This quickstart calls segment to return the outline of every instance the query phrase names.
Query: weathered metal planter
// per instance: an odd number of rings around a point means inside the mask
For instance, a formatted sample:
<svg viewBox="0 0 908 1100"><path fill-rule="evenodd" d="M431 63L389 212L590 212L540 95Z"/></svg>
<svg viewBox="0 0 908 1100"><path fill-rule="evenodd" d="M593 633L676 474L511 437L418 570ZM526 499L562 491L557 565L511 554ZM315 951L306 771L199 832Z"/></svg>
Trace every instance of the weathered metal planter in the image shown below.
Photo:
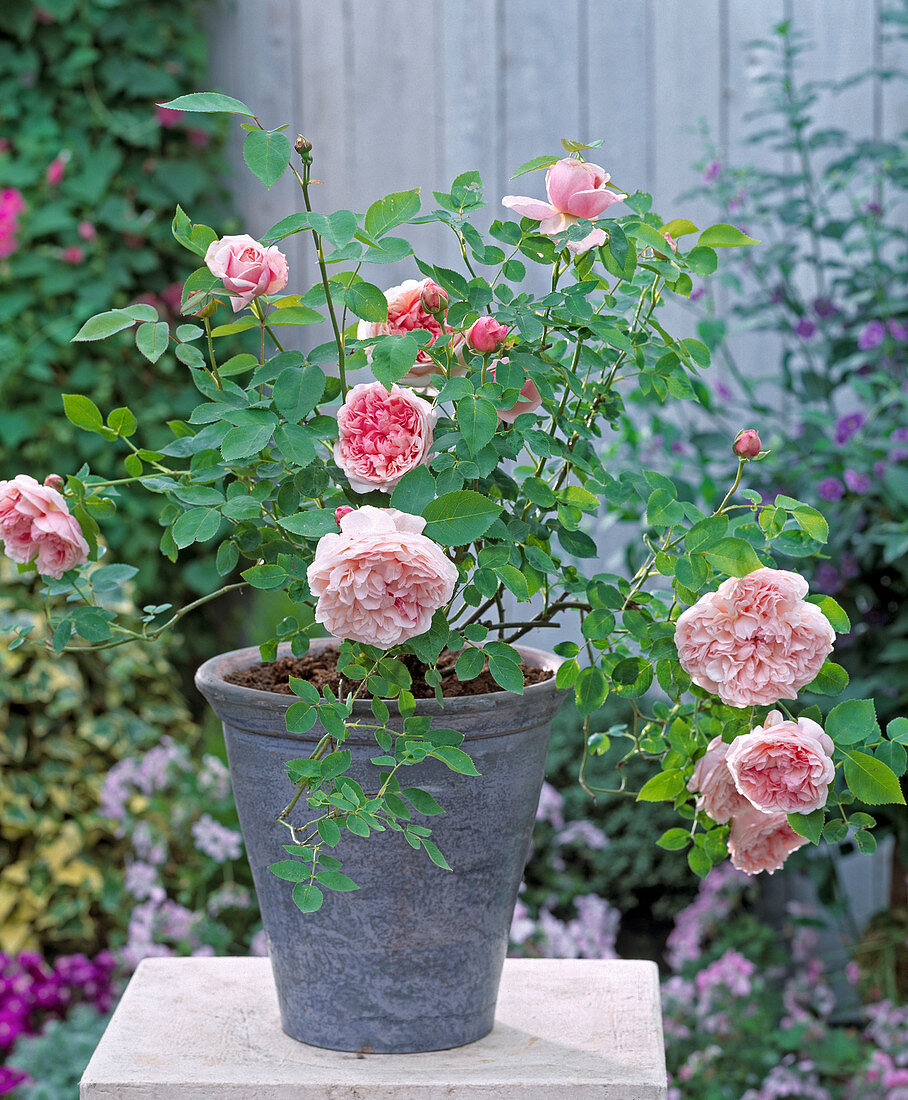
<svg viewBox="0 0 908 1100"><path fill-rule="evenodd" d="M362 888L352 893L327 893L321 911L303 916L292 901L289 884L274 877L266 868L284 857L281 846L289 840L288 830L274 819L295 792L282 764L309 753L324 732L318 724L304 735L286 733L284 715L295 698L225 683L226 672L258 662L258 649L247 648L217 656L200 667L195 682L223 723L234 793L267 936L284 1031L295 1039L328 1049L401 1053L445 1049L476 1041L491 1031L511 918L528 852L545 765L551 722L563 698L553 679L527 687L522 697L503 692L447 700L443 708L433 700L417 701L417 713L438 716L438 724L460 731L481 777L463 777L431 759L408 770L407 784L426 788L447 811L432 820L433 836L454 870L441 870L391 831L365 839L346 834L338 849L346 871ZM368 761L379 752L371 734L354 734L344 743L353 753L352 777L366 785L374 784L374 768ZM521 647L526 660L555 670L560 659L543 651ZM357 701L354 715L371 716L368 701Z"/></svg>

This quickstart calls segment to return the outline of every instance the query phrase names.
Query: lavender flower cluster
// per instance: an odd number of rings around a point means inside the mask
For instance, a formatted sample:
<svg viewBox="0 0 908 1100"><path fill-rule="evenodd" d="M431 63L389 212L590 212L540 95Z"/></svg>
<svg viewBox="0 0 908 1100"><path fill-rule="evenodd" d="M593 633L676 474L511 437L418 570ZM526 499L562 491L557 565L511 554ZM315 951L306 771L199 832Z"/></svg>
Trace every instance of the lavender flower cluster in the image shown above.
<svg viewBox="0 0 908 1100"><path fill-rule="evenodd" d="M117 961L111 952L106 951L91 959L82 954L60 957L53 964L47 963L38 952L26 952L13 956L0 952L0 1056L9 1051L20 1037L37 1035L48 1020L64 1017L76 1003L88 1003L100 1013L109 1012L117 995L116 980ZM26 1078L14 1065L0 1065L0 1096L10 1093Z"/></svg>

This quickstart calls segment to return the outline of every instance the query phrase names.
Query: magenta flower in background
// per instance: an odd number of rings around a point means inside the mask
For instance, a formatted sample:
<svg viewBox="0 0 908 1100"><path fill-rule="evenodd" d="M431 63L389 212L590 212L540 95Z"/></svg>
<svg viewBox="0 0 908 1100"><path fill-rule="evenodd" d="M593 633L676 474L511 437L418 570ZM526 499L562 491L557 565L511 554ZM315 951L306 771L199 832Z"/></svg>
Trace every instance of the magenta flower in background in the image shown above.
<svg viewBox="0 0 908 1100"><path fill-rule="evenodd" d="M5 188L0 193L0 259L4 259L13 253L18 247L16 236L18 229L18 217L24 208L25 203L21 192L15 188Z"/></svg>
<svg viewBox="0 0 908 1100"><path fill-rule="evenodd" d="M165 129L171 129L178 126L183 116L183 112L179 110L158 105L155 105L155 117L160 126Z"/></svg>
<svg viewBox="0 0 908 1100"><path fill-rule="evenodd" d="M898 341L903 341L908 340L908 327L904 324L896 320L889 320L886 326L891 337Z"/></svg>
<svg viewBox="0 0 908 1100"><path fill-rule="evenodd" d="M719 161L713 160L708 165L704 173L703 178L704 182L713 182L721 173L721 165Z"/></svg>
<svg viewBox="0 0 908 1100"><path fill-rule="evenodd" d="M64 178L65 170L69 157L68 153L61 153L51 161L46 170L45 175L46 182L52 186L56 186L60 184Z"/></svg>
<svg viewBox="0 0 908 1100"><path fill-rule="evenodd" d="M869 474L861 473L849 468L844 471L844 480L848 489L852 492L858 494L863 494L869 492L872 486L872 480Z"/></svg>
<svg viewBox="0 0 908 1100"><path fill-rule="evenodd" d="M689 297L689 301L699 301L705 294L705 287L701 285L691 291Z"/></svg>
<svg viewBox="0 0 908 1100"><path fill-rule="evenodd" d="M79 245L71 245L66 247L62 250L61 257L64 263L73 266L77 266L83 263L85 259L85 252Z"/></svg>
<svg viewBox="0 0 908 1100"><path fill-rule="evenodd" d="M836 423L834 436L836 444L843 445L849 441L864 425L866 421L866 417L863 413L857 412L841 417Z"/></svg>
<svg viewBox="0 0 908 1100"><path fill-rule="evenodd" d="M863 328L858 336L857 342L859 350L870 350L879 346L885 338L886 334L886 328L881 321L875 319L868 322Z"/></svg>
<svg viewBox="0 0 908 1100"><path fill-rule="evenodd" d="M816 325L813 321L806 317L802 317L798 322L794 330L796 335L803 339L808 339L815 335L816 331Z"/></svg>
<svg viewBox="0 0 908 1100"><path fill-rule="evenodd" d="M817 487L817 491L820 498L828 502L835 502L841 499L845 492L845 488L837 478L830 477L820 481Z"/></svg>
<svg viewBox="0 0 908 1100"><path fill-rule="evenodd" d="M97 230L93 223L87 220L82 220L77 227L77 232L80 238L88 243L97 237Z"/></svg>

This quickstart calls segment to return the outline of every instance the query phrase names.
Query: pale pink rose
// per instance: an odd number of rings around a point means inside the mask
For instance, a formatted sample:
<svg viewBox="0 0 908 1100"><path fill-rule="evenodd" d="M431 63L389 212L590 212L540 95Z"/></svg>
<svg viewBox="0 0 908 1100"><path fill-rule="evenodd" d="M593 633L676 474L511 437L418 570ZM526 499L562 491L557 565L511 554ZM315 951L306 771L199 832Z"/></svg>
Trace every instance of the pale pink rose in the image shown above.
<svg viewBox="0 0 908 1100"><path fill-rule="evenodd" d="M728 844L732 865L743 872L752 875L765 871L771 874L782 867L790 853L809 843L807 839L798 835L789 825L785 814L766 814L754 808L750 808L735 814L732 820Z"/></svg>
<svg viewBox="0 0 908 1100"><path fill-rule="evenodd" d="M520 397L514 405L507 409L497 411L498 418L502 421L509 423L513 423L516 417L524 413L531 413L536 411L541 407L542 399L536 386L531 379L527 378L520 391ZM491 371L492 381L495 381L495 366ZM506 356L501 362L508 362Z"/></svg>
<svg viewBox="0 0 908 1100"><path fill-rule="evenodd" d="M730 746L722 742L721 737L716 737L709 744L705 755L698 760L687 786L688 790L699 795L696 805L697 810L705 812L716 824L725 824L735 814L748 808L750 804L737 790L726 762L727 752Z"/></svg>
<svg viewBox="0 0 908 1100"><path fill-rule="evenodd" d="M783 698L795 698L799 690L813 681L834 644L835 632L817 607L804 601L809 586L801 576L789 571L761 568L742 578L730 578L683 613L677 621L675 640L681 665L697 685L718 695L724 703L737 707L771 704Z"/></svg>
<svg viewBox="0 0 908 1100"><path fill-rule="evenodd" d="M422 299L423 292L434 298L433 288L437 285L430 279L418 280L408 280L384 292L388 305L388 322L360 321L357 330L357 339L366 340L381 335L404 335L418 328L432 333L431 344L444 333L454 332L445 322L443 314L432 315L423 308ZM419 348L413 368L400 380L400 384L407 386L426 386L432 375L443 373L425 349ZM464 334L458 331L452 338L452 351L456 354L463 342Z"/></svg>
<svg viewBox="0 0 908 1100"><path fill-rule="evenodd" d="M834 780L835 772L832 757L834 747L831 739L816 722L802 717L795 721L784 720L779 710L772 710L762 725L734 740L728 751L727 764L736 788L754 807L766 813L808 813L826 806L828 787Z"/></svg>
<svg viewBox="0 0 908 1100"><path fill-rule="evenodd" d="M378 381L352 386L338 412L338 439L334 447L334 460L347 476L351 487L355 492L364 493L377 489L389 493L406 473L429 460L434 428L438 414L431 404L407 389L394 384L390 392Z"/></svg>
<svg viewBox="0 0 908 1100"><path fill-rule="evenodd" d="M394 509L382 509L366 506L346 514L340 519L341 534L325 534L319 541L314 559L307 573L310 589L317 598L315 617L334 636L386 649L428 630L434 612L450 601L458 575L457 568L435 543L422 534L426 520Z"/></svg>
<svg viewBox="0 0 908 1100"><path fill-rule="evenodd" d="M508 330L506 326L500 324L493 316L482 316L471 327L467 333L467 343L471 349L481 354L491 354L498 350L503 344L507 338Z"/></svg>
<svg viewBox="0 0 908 1100"><path fill-rule="evenodd" d="M78 523L72 516L62 495L52 486L42 485L28 475L19 475L11 481L0 481L0 536L7 556L21 565L35 560L39 574L58 579L68 570L88 561L89 548Z"/></svg>
<svg viewBox="0 0 908 1100"><path fill-rule="evenodd" d="M235 313L254 299L264 294L273 294L283 289L288 282L288 267L286 258L275 245L267 248L250 236L244 234L224 237L210 244L205 255L205 262L212 274L221 279L231 296L230 300Z"/></svg>
<svg viewBox="0 0 908 1100"><path fill-rule="evenodd" d="M504 196L501 204L515 211L518 215L540 221L539 232L551 236L562 234L580 218L591 220L596 218L610 206L625 199L625 194L609 190L606 186L611 177L599 165L564 157L549 168L546 177L547 202L523 196ZM575 254L580 254L592 247L598 247L605 243L606 235L601 229L594 229L580 241L569 242L567 247Z"/></svg>

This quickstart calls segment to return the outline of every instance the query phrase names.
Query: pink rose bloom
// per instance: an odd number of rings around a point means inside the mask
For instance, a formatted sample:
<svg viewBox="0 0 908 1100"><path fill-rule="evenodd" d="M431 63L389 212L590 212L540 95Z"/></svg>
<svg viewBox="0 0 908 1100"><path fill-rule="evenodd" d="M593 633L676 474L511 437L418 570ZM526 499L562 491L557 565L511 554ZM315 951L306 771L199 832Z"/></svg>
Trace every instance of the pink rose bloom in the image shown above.
<svg viewBox="0 0 908 1100"><path fill-rule="evenodd" d="M77 232L80 238L87 242L93 241L97 236L97 231L95 225L91 222L87 220L82 220L77 227Z"/></svg>
<svg viewBox="0 0 908 1100"><path fill-rule="evenodd" d="M600 166L572 158L563 158L549 168L546 175L548 202L523 196L504 196L502 205L515 211L518 215L540 221L540 233L551 236L563 233L580 218L591 220L596 218L610 206L625 199L625 194L608 190L606 185L611 177ZM594 229L580 241L569 242L567 247L575 254L582 254L592 247L598 247L605 243L606 235L601 229Z"/></svg>
<svg viewBox="0 0 908 1100"><path fill-rule="evenodd" d="M341 518L355 510L349 506L340 506L335 509L335 521L339 530L341 525Z"/></svg>
<svg viewBox="0 0 908 1100"><path fill-rule="evenodd" d="M378 381L351 387L337 415L339 436L334 448L334 460L347 476L351 487L355 492L364 493L377 489L389 493L405 474L417 466L428 462L438 412L426 400L395 384L390 392Z"/></svg>
<svg viewBox="0 0 908 1100"><path fill-rule="evenodd" d="M155 118L161 127L167 129L172 129L179 125L184 113L180 110L166 107L155 104Z"/></svg>
<svg viewBox="0 0 908 1100"><path fill-rule="evenodd" d="M85 256L84 250L79 245L71 245L66 247L62 250L61 257L64 263L75 266L79 265L84 262Z"/></svg>
<svg viewBox="0 0 908 1100"><path fill-rule="evenodd" d="M762 444L759 435L755 429L743 429L737 436L733 444L733 451L739 458L750 459L757 457L762 449Z"/></svg>
<svg viewBox="0 0 908 1100"><path fill-rule="evenodd" d="M730 578L683 613L677 621L675 640L681 665L697 685L718 695L722 702L737 707L771 704L783 698L792 698L816 677L827 655L832 651L835 632L817 607L804 601L809 586L803 578L790 571L761 568L742 578Z"/></svg>
<svg viewBox="0 0 908 1100"><path fill-rule="evenodd" d="M785 813L767 814L753 808L735 814L732 821L728 844L732 866L752 876L766 870L770 875L782 867L789 854L810 842L806 838L799 836L789 825Z"/></svg>
<svg viewBox="0 0 908 1100"><path fill-rule="evenodd" d="M35 560L39 574L58 579L68 570L88 561L89 549L78 523L71 515L64 499L54 487L40 484L33 478L23 474L10 481L0 481L0 538L4 543L5 552L13 561L24 564Z"/></svg>
<svg viewBox="0 0 908 1100"><path fill-rule="evenodd" d="M524 413L532 413L541 407L542 399L536 386L531 379L527 378L520 391L519 399L512 407L502 410L496 410L499 420L509 423L513 423L516 417ZM495 381L495 368L493 367L491 373L492 381ZM501 362L508 362L506 356Z"/></svg>
<svg viewBox="0 0 908 1100"><path fill-rule="evenodd" d="M311 592L318 598L315 617L334 636L386 649L427 631L434 613L451 599L459 571L436 544L422 534L426 520L394 509L382 509L366 506L344 515L340 520L341 534L326 534L320 539L307 574Z"/></svg>
<svg viewBox="0 0 908 1100"><path fill-rule="evenodd" d="M432 335L432 344L440 335L454 331L438 317L427 312L422 303L423 293L433 297L435 284L431 279L409 280L384 292L388 305L388 319L387 323L360 321L357 330L357 339L364 340L381 335L404 335L416 329L428 330ZM411 386L425 386L432 375L442 373L425 349L420 348L414 365L405 377L400 380L400 384ZM456 333L451 347L456 352L464 338L462 333Z"/></svg>
<svg viewBox="0 0 908 1100"><path fill-rule="evenodd" d="M834 782L833 741L816 722L802 717L796 721L786 721L777 709L769 713L762 726L755 727L750 733L737 737L728 750L727 765L737 790L756 808L766 813L809 813L826 805L829 784Z"/></svg>
<svg viewBox="0 0 908 1100"><path fill-rule="evenodd" d="M498 350L506 340L508 332L507 326L501 325L493 316L482 316L471 327L467 333L467 343L471 349L481 354L489 354Z"/></svg>
<svg viewBox="0 0 908 1100"><path fill-rule="evenodd" d="M721 737L716 737L709 744L705 755L698 760L688 784L688 790L699 795L696 805L697 810L705 812L716 824L725 824L737 813L748 808L751 804L738 792L726 763L727 752L730 746L722 742Z"/></svg>
<svg viewBox="0 0 908 1100"><path fill-rule="evenodd" d="M278 292L286 286L289 272L286 258L275 246L265 247L247 234L222 237L210 244L205 255L205 262L212 274L221 279L231 296L230 300L235 313L259 296Z"/></svg>
<svg viewBox="0 0 908 1100"><path fill-rule="evenodd" d="M47 183L52 186L56 186L60 184L64 177L66 165L69 158L68 155L61 153L51 161L46 170L45 177Z"/></svg>

